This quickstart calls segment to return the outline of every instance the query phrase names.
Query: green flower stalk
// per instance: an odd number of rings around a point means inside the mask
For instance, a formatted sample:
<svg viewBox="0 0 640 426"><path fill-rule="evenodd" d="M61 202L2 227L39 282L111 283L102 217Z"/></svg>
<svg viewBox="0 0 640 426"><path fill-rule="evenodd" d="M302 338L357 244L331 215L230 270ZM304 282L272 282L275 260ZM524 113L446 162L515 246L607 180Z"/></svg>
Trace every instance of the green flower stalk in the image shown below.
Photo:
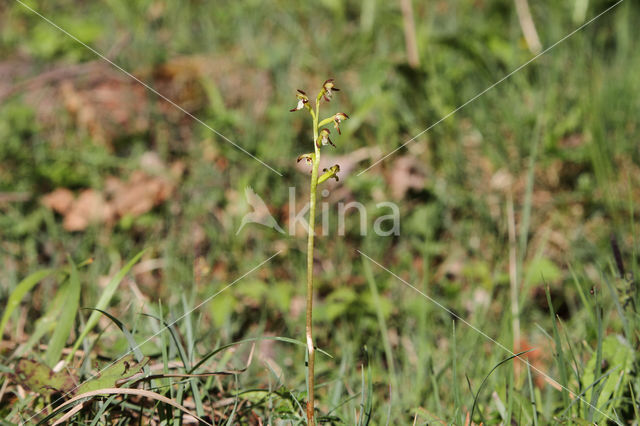
<svg viewBox="0 0 640 426"><path fill-rule="evenodd" d="M327 79L315 100L315 108L311 107L308 96L302 90L298 90L296 96L298 100L297 106L289 111L295 111L307 109L312 117L313 129L314 152L301 155L297 158L298 163L303 160L311 165L310 201L307 255L307 285L306 308L306 335L308 366L307 373L308 400L307 405L307 420L309 425L315 425L314 413L315 401L314 387L315 383L314 371L315 363L315 349L312 332L313 320L313 267L314 251L315 219L317 187L332 177L338 180L339 165L335 165L327 169L323 169L323 174L319 176L319 168L321 156L321 147L328 145L335 146L330 137L330 130L324 127L332 123L340 135L340 122L348 118L347 114L340 112L319 122L320 107L321 99L329 103L335 91L340 91L335 86L333 79Z"/></svg>

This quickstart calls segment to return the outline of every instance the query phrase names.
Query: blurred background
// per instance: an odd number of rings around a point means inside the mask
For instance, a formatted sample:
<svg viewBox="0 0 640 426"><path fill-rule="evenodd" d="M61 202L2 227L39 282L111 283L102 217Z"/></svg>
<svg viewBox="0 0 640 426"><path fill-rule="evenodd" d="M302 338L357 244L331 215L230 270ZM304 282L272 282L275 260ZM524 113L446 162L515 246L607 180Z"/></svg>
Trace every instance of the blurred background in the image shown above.
<svg viewBox="0 0 640 426"><path fill-rule="evenodd" d="M331 136L337 147L323 152L342 166L339 183L329 189L329 234L316 242L317 309L315 313L317 344L335 358L318 357L319 411L351 423L360 401L362 367L370 366L373 379L373 422L384 422L389 413L401 423L435 421L463 422L484 375L510 354L357 253L357 248L511 350L537 348L528 359L556 379L560 373L553 356L552 322L545 287L558 317L565 322L580 365L592 359L596 327L585 299L594 288L601 289L605 327L612 335L621 331L620 301L625 296L610 244L614 236L628 273L638 265L638 244L634 228L640 200L640 55L636 25L640 14L638 3L626 0L428 131L423 131L615 3L603 0L535 1L524 11L520 0L390 1L220 1L108 0L101 2L55 0L24 3L184 109L179 110L20 3L0 3L0 299L2 306L19 281L36 269L94 260L81 270L81 306L94 306L110 276L144 247L149 250L120 287L109 311L143 338L157 331L157 324L140 312L177 318L280 250L280 255L198 309L193 320L194 359L221 344L255 336L283 336L303 340L306 236L303 229L290 236L256 224L237 230L249 207L244 189L251 186L285 230L291 209L301 210L308 196L308 172L296 166L296 157L311 150L310 121L305 112L290 113L298 88L314 97L328 77L342 90L322 106L325 116L342 110L351 117ZM552 421L563 395L533 370L533 388L527 388L526 366L507 365L491 376L480 398L486 420L505 421L519 401L507 389L538 393L540 421ZM243 389L283 386L295 393L304 392L304 349L270 341L260 344L250 370L237 377ZM366 205L368 230L385 210L375 207L382 201L396 202L400 210L400 236L361 235L357 210L346 217L346 236L337 238L337 203L353 201ZM46 279L31 294L4 334L13 346L27 340L61 283ZM127 350L126 340L109 327L91 350L101 357L115 357ZM213 128L281 174L264 166L209 129ZM158 355L161 345L153 339L142 348L146 355ZM418 138L377 164L377 160L420 133ZM631 405L607 405L632 415ZM227 362L242 365L241 350ZM530 409L519 420L530 424ZM568 387L583 388L579 378ZM607 278L618 291L608 292Z"/></svg>

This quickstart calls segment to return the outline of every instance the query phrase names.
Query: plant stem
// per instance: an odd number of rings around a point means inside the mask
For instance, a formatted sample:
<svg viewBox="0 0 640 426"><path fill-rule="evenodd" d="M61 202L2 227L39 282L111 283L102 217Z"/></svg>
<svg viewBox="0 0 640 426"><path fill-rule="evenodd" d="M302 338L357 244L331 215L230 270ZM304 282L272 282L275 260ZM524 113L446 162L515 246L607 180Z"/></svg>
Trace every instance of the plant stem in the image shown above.
<svg viewBox="0 0 640 426"><path fill-rule="evenodd" d="M313 139L315 156L312 168L310 191L309 227L308 236L307 261L307 283L306 316L306 335L308 355L308 371L307 376L308 388L307 419L309 425L315 425L314 414L315 397L314 392L314 387L315 383L314 376L315 352L312 333L313 291L313 275L315 220L316 198L319 165L320 161L320 150L317 144L319 127L318 124L320 97L316 98L316 105L315 114L312 114L313 118L313 131L314 135Z"/></svg>

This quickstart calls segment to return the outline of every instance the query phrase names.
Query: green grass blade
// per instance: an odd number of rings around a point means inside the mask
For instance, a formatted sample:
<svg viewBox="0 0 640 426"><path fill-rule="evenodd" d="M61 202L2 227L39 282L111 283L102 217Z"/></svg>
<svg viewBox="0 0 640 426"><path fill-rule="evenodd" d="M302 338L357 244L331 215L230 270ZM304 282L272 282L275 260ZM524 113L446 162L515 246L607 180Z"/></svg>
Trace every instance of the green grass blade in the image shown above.
<svg viewBox="0 0 640 426"><path fill-rule="evenodd" d="M60 359L64 346L72 331L79 306L80 294L80 288L81 288L76 266L72 259L69 257L70 269L70 273L66 291L65 304L60 316L57 326L50 340L44 357L46 364L53 368ZM72 358L68 357L67 362Z"/></svg>
<svg viewBox="0 0 640 426"><path fill-rule="evenodd" d="M567 328L562 321L558 319L561 325L567 344L569 354L573 363L573 368L570 367L571 372L573 373L579 385L581 382L581 377L580 366L575 355L571 342L570 337L567 331ZM578 389L579 391L582 389Z"/></svg>
<svg viewBox="0 0 640 426"><path fill-rule="evenodd" d="M557 356L556 359L559 368L561 385L563 386L562 393L564 407L569 405L569 396L567 391L568 381L565 357L560 336L557 326L556 316L550 295L549 286L545 287L548 304L550 312L550 315L553 327L553 336L555 344Z"/></svg>
<svg viewBox="0 0 640 426"><path fill-rule="evenodd" d="M334 407L327 412L328 416L334 411L343 404L339 401L341 401L344 388L343 382L341 380L337 380L331 393L330 401L330 407ZM351 352L351 348L344 343L346 349L343 354L338 371L337 377L344 377L350 364L351 357L350 356Z"/></svg>
<svg viewBox="0 0 640 426"><path fill-rule="evenodd" d="M373 405L373 384L371 362L370 358L367 352L367 387L366 410L366 419L365 426L369 424L371 420Z"/></svg>
<svg viewBox="0 0 640 426"><path fill-rule="evenodd" d="M235 400L234 405L232 411L229 416L227 421L226 424L230 426L234 424L233 421L235 418L239 402L238 393L238 379L237 375L234 375L234 380L236 392Z"/></svg>
<svg viewBox="0 0 640 426"><path fill-rule="evenodd" d="M531 150L528 167L524 201L522 209L522 219L519 231L519 255L517 261L517 267L518 271L522 271L522 267L526 254L529 231L530 223L531 211L533 204L533 192L535 180L535 168L538 155L539 144L543 134L542 129L544 119L541 113L538 117L534 132L534 141Z"/></svg>
<svg viewBox="0 0 640 426"><path fill-rule="evenodd" d="M360 414L358 417L358 426L365 426L369 424L371 419L372 403L372 377L369 354L366 345L364 348L364 353L365 359L361 374L361 385L362 389L360 406L361 410ZM364 370L365 364L367 369L367 379L365 385L365 377Z"/></svg>
<svg viewBox="0 0 640 426"><path fill-rule="evenodd" d="M186 330L186 342L188 362L187 370L192 363L194 358L194 353L193 353L195 345L194 330L192 318L192 314L193 310L189 308L186 299L183 294L182 301L184 311L187 312L183 319ZM192 391L193 400L196 407L196 414L202 417L205 413L201 395L198 386L198 381L194 378L189 380Z"/></svg>
<svg viewBox="0 0 640 426"><path fill-rule="evenodd" d="M459 391L458 387L457 368L457 358L456 335L456 326L455 321L452 321L452 334L451 345L452 357L451 361L452 365L453 382L452 384L454 396L454 419L459 420L458 416L461 412L461 405Z"/></svg>
<svg viewBox="0 0 640 426"><path fill-rule="evenodd" d="M176 322L171 323L167 323L162 319L150 314L143 313L142 315L152 318L164 325L163 330L168 330L173 342L178 350L178 354L184 367L185 371L191 371L190 366L190 362L186 352L184 346L178 336L174 327Z"/></svg>
<svg viewBox="0 0 640 426"><path fill-rule="evenodd" d="M537 410L535 394L532 379L531 373L531 369L529 364L527 364L527 377L528 385L530 396L530 402L531 402L533 422L534 426L538 426Z"/></svg>
<svg viewBox="0 0 640 426"><path fill-rule="evenodd" d="M640 419L640 413L638 405L634 403L635 404L631 404L633 407L633 411L636 419ZM633 390L633 386L631 382L630 383L629 381L628 386L632 401L636 401L636 398Z"/></svg>
<svg viewBox="0 0 640 426"><path fill-rule="evenodd" d="M431 383L433 390L434 398L438 414L441 414L443 412L441 399L440 398L439 393L438 378L435 371L434 366L433 358L429 356L428 360L430 373L429 375Z"/></svg>
<svg viewBox="0 0 640 426"><path fill-rule="evenodd" d="M392 397L394 393L399 391L398 383L393 355L388 335L388 328L382 310L378 291L371 267L371 263L363 259L362 263L367 281L372 295L374 304L376 308L376 312L378 321L378 325L381 335L387 363L389 367L390 376L393 389L390 397Z"/></svg>
<svg viewBox="0 0 640 426"><path fill-rule="evenodd" d="M615 305L619 318L622 323L626 338L633 341L633 336L631 333L627 317L623 308L620 303L620 299L618 294L610 281L607 277L603 275L603 280L604 280L611 295L611 297Z"/></svg>
<svg viewBox="0 0 640 426"><path fill-rule="evenodd" d="M275 336L276 337L268 336L262 337L250 338L227 344L217 348L207 354L196 363L187 373L193 373L207 361L218 353L224 350L237 345L264 340L273 340L293 344L304 347L306 347L305 343L291 338ZM316 348L317 352L321 353L330 358L334 358L330 354L320 349Z"/></svg>
<svg viewBox="0 0 640 426"><path fill-rule="evenodd" d="M130 270L139 260L146 251L146 249L140 252L133 258L109 281L95 307L99 310L104 310L108 305L116 291L121 281ZM100 316L100 313L96 311L91 314L84 328L80 334L66 360L68 363L76 351L80 346L82 342L95 326L96 326Z"/></svg>
<svg viewBox="0 0 640 426"><path fill-rule="evenodd" d="M535 349L531 349L526 351L520 352L505 359L496 364L484 378L479 387L475 395L470 416L469 419L473 420L474 411L477 405L478 398L483 387L490 376L497 368L511 360L529 352ZM470 388L470 383L469 386Z"/></svg>
<svg viewBox="0 0 640 426"><path fill-rule="evenodd" d="M30 290L38 283L56 271L55 269L42 269L44 270L37 271L31 274L22 280L13 291L9 297L0 322L0 341L2 341L2 337L4 333L4 330L9 319L14 310L18 307L21 301Z"/></svg>
<svg viewBox="0 0 640 426"><path fill-rule="evenodd" d="M560 414L557 418L563 418L576 403L584 401L588 394L590 392L594 389L599 385L600 385L602 381L607 379L615 370L611 370L603 374L592 383L584 388L584 390L574 398L571 402Z"/></svg>
<svg viewBox="0 0 640 426"><path fill-rule="evenodd" d="M57 291L54 296L53 299L50 303L45 314L36 320L34 330L27 341L19 346L11 356L13 358L17 358L21 357L31 349L34 345L38 343L43 336L55 329L56 321L64 307L64 300L65 294L63 291Z"/></svg>
<svg viewBox="0 0 640 426"><path fill-rule="evenodd" d="M105 400L107 401L102 402L98 411L94 416L94 417L90 425L90 426L94 426L98 425L100 421L102 416L113 401L116 399L117 395L111 395L110 397Z"/></svg>
<svg viewBox="0 0 640 426"><path fill-rule="evenodd" d="M84 308L87 309L92 310L104 315L110 319L121 331L125 337L129 346L129 351L133 353L135 358L137 362L142 362L144 357L138 345L130 331L126 327L122 322L107 312L97 308Z"/></svg>
<svg viewBox="0 0 640 426"><path fill-rule="evenodd" d="M596 304L596 312L598 323L597 349L596 352L596 360L593 373L594 377L598 377L601 375L602 363L602 357L603 331L602 308ZM589 408L587 420L592 421L594 414L594 410L599 398L602 387L594 386L591 395L590 407Z"/></svg>
<svg viewBox="0 0 640 426"><path fill-rule="evenodd" d="M590 316L594 325L598 323L597 322L594 312L593 308L583 289L575 272L570 263L568 265L569 270L573 279L573 282L575 286L579 296L582 302Z"/></svg>

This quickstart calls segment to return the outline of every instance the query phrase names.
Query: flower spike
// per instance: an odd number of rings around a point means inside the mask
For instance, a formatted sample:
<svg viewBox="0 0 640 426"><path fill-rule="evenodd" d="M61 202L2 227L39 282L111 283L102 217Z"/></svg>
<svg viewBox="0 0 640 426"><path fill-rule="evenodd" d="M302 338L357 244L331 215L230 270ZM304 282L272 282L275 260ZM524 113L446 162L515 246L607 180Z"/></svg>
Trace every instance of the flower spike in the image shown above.
<svg viewBox="0 0 640 426"><path fill-rule="evenodd" d="M338 173L341 169L337 164L331 167L323 169L323 173L319 175L321 155L321 147L329 144L335 147L330 138L330 130L327 126L332 123L337 131L341 134L340 123L349 118L347 114L342 112L335 113L323 119L320 116L321 102L324 97L325 101L330 102L334 91L340 90L335 87L334 79L328 79L322 85L321 89L315 98L315 104L312 106L306 93L301 90L296 91L297 105L291 111L307 109L310 113L313 124L313 133L312 140L314 144L314 152L300 155L297 159L298 163L303 161L311 166L311 175L309 205L309 220L307 248L307 281L306 314L307 368L306 380L307 386L307 398L306 409L307 425L315 426L315 375L314 371L315 359L315 347L312 330L313 321L314 277L314 253L315 217L317 201L317 186L331 179L339 180Z"/></svg>
<svg viewBox="0 0 640 426"><path fill-rule="evenodd" d="M300 110L304 108L305 107L309 107L308 104L309 100L308 97L305 92L299 89L297 91L296 97L298 100L297 106L292 109L290 109L290 112L292 112Z"/></svg>
<svg viewBox="0 0 640 426"><path fill-rule="evenodd" d="M321 93L324 98L329 103L333 94L332 91L337 91L341 90L335 87L334 79L327 79L323 84L323 89Z"/></svg>

